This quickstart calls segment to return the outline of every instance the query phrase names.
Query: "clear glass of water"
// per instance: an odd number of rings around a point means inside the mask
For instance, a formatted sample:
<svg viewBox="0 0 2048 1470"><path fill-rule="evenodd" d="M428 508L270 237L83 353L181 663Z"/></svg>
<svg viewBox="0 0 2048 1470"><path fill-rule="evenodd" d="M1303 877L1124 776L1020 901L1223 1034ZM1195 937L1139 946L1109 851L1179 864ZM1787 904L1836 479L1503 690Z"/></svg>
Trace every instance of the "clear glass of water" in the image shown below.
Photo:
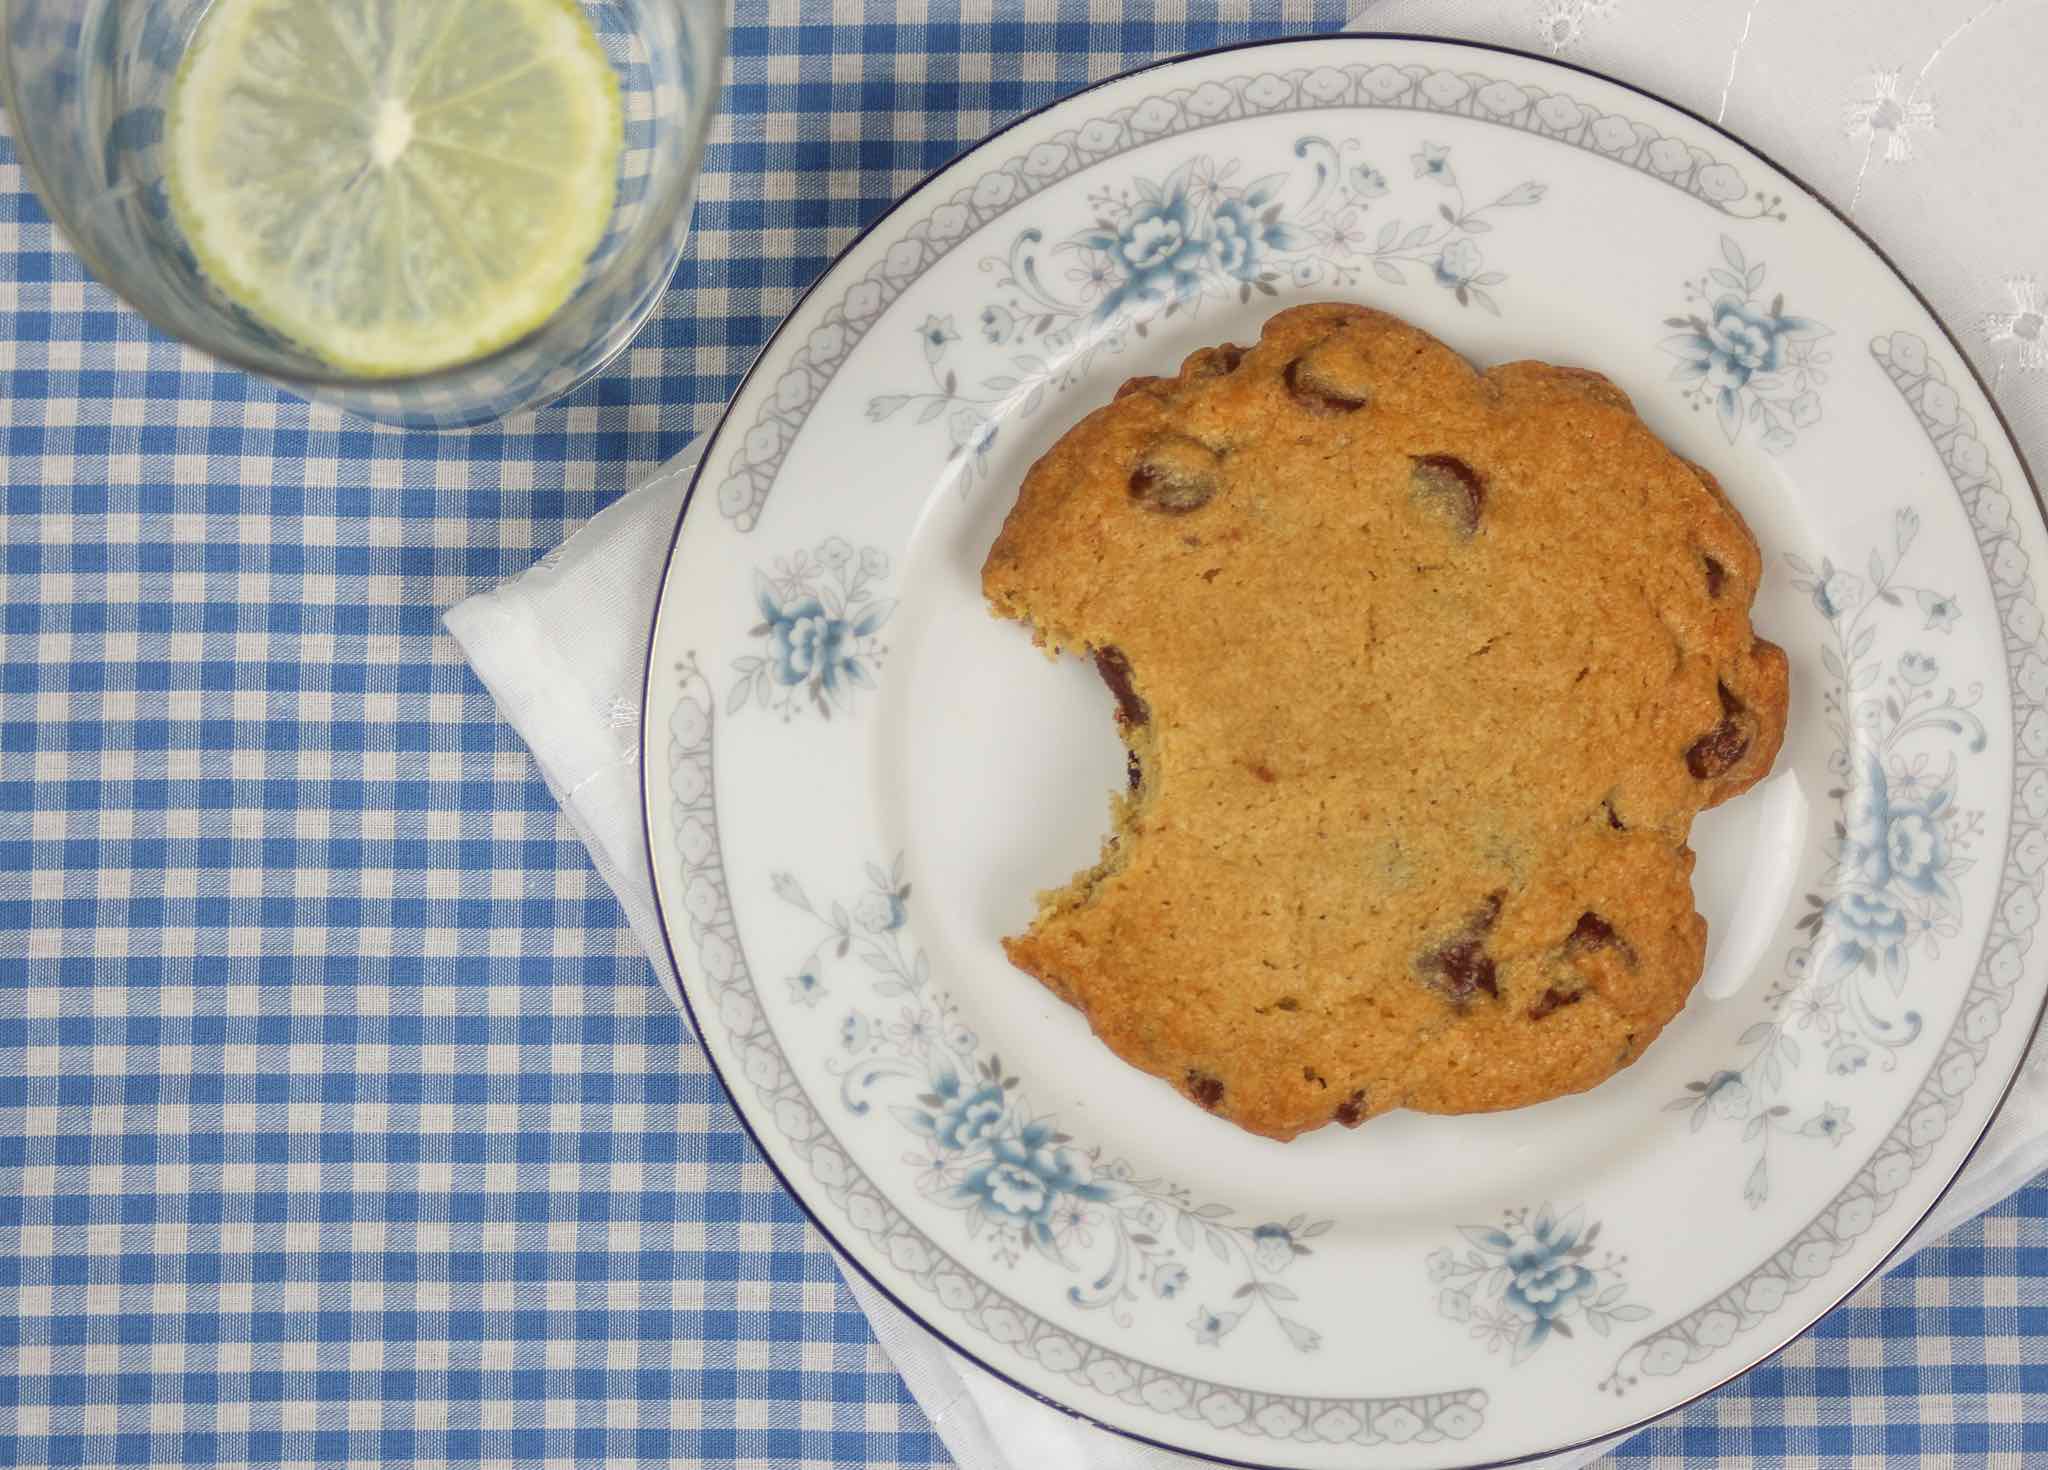
<svg viewBox="0 0 2048 1470"><path fill-rule="evenodd" d="M165 115L180 62L210 0L0 0L0 89L18 158L49 214L92 274L162 331L293 392L376 421L414 428L457 428L488 422L553 401L597 372L628 343L656 306L684 248L699 165L715 111L728 31L724 0L581 0L620 84L625 134L612 215L578 285L565 303L527 335L475 360L407 377L365 378L341 372L266 326L221 293L202 272L170 209L166 180ZM399 4L433 6L457 0L396 0Z"/></svg>

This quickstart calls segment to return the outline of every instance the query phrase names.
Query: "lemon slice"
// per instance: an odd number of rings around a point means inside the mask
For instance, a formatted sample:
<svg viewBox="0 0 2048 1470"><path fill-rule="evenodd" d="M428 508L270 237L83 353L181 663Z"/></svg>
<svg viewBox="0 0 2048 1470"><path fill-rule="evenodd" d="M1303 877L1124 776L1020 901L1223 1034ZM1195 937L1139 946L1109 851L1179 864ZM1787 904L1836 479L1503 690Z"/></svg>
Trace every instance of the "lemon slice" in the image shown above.
<svg viewBox="0 0 2048 1470"><path fill-rule="evenodd" d="M214 0L181 64L165 119L170 206L204 273L229 297L264 323L344 372L374 377L419 373L477 358L537 328L571 295L610 221L623 135L619 85L580 6L565 0Z"/></svg>

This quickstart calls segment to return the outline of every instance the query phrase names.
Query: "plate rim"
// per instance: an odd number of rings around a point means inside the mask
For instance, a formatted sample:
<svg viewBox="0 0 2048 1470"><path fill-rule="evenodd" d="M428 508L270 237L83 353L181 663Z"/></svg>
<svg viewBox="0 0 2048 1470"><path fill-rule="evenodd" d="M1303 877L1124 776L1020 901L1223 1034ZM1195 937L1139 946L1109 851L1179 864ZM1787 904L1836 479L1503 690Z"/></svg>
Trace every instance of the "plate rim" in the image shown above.
<svg viewBox="0 0 2048 1470"><path fill-rule="evenodd" d="M641 736L637 762L645 867L665 954L678 980L677 1000L698 1037L698 1048L743 1129L771 1173L839 1260L924 1332L1009 1388L1092 1428L1170 1453L1241 1470L1288 1470L1288 1461L1243 1459L1177 1444L1116 1424L1022 1382L917 1310L848 1249L770 1151L704 1037L705 1028L688 994L656 866L648 736L655 663L667 588L685 524L740 398L744 396L795 319L857 249L944 174L1026 124L1070 102L1149 73L1207 59L1273 47L1386 43L1441 46L1506 57L1594 79L1667 108L1765 163L1851 234L1926 313L1984 401L2020 472L2034 516L2048 533L2048 500L2003 408L1948 322L1917 284L1863 227L1772 154L1718 122L1649 88L1589 66L1517 47L1466 38L1403 31L1345 30L1245 40L1159 58L1096 80L1016 115L929 170L849 239L798 296L762 344L726 402L719 421L705 435L664 553L642 665ZM1965 1172L2006 1106L2024 1069L2031 1039L1999 1086L1996 1102L1952 1171L1882 1256L1835 1297L1744 1363L1704 1388L1607 1433L1507 1457L1468 1461L1467 1470L1496 1470L1599 1444L1617 1444L1711 1396L1776 1356L1888 1269ZM2029 1022L2029 1037L2037 1039L2048 1016L2048 989Z"/></svg>

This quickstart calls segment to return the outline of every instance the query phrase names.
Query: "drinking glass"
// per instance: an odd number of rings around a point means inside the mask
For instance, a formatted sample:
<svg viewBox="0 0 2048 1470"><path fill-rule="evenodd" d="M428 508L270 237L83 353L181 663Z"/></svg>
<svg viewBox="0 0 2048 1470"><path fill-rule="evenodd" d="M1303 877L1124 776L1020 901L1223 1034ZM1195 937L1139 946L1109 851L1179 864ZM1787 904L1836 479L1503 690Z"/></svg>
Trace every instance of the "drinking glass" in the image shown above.
<svg viewBox="0 0 2048 1470"><path fill-rule="evenodd" d="M406 427L453 428L487 422L554 400L598 371L625 346L655 307L684 248L697 173L715 109L728 32L723 0L581 0L620 82L625 136L613 214L573 296L532 332L482 358L424 373L380 378L344 374L270 329L229 300L201 273L167 203L164 116L179 63L209 0L0 0L0 93L19 161L50 216L93 275L162 331L306 398L336 405L362 417ZM437 5L461 0L384 0L388 3Z"/></svg>

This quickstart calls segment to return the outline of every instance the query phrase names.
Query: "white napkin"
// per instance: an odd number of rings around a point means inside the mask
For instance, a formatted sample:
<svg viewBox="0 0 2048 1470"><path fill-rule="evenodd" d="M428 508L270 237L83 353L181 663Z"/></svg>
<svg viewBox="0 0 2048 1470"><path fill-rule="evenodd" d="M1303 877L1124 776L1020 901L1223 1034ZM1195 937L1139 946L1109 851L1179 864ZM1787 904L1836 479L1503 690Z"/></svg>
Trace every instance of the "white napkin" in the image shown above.
<svg viewBox="0 0 2048 1470"><path fill-rule="evenodd" d="M658 971L669 970L648 882L638 774L637 734L647 640L665 553L699 449L693 445L642 488L613 503L529 572L451 609L444 619L506 719L519 732ZM1004 1385L948 1349L882 1297L855 1272L842 1271L885 1348L962 1470L1187 1470L1198 1462L1093 1429ZM2038 1044L2020 1083L1967 1171L1901 1253L1901 1258L2006 1197L2048 1165L2048 1065ZM1542 1470L1581 1466L1604 1452L1597 1447L1538 1462Z"/></svg>

